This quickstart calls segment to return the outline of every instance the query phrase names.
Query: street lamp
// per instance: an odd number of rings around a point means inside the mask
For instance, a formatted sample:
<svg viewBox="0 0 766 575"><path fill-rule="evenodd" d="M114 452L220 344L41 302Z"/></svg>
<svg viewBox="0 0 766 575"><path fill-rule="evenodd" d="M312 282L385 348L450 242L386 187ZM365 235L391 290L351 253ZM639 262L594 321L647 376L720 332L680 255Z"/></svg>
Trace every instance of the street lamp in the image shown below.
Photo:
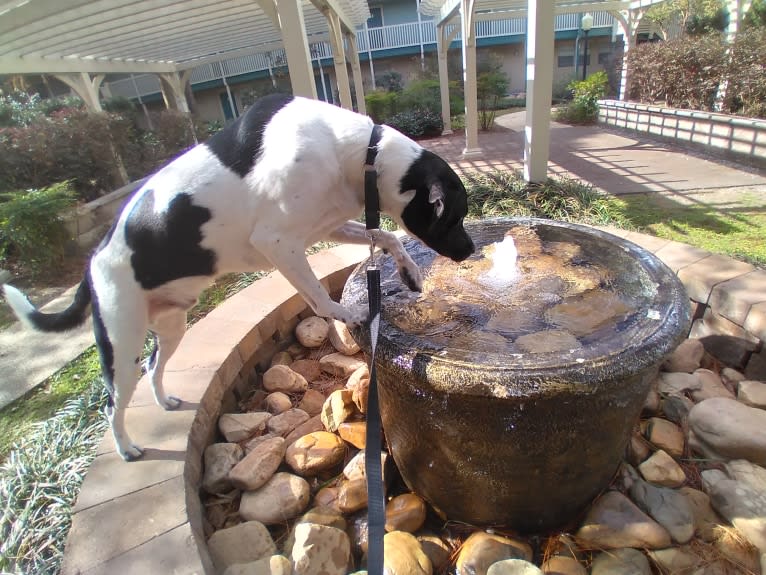
<svg viewBox="0 0 766 575"><path fill-rule="evenodd" d="M585 38L584 47L583 69L582 76L582 80L586 80L586 76L588 57L588 35L593 25L593 17L590 13L586 13L582 18L581 23L581 27L584 33Z"/></svg>

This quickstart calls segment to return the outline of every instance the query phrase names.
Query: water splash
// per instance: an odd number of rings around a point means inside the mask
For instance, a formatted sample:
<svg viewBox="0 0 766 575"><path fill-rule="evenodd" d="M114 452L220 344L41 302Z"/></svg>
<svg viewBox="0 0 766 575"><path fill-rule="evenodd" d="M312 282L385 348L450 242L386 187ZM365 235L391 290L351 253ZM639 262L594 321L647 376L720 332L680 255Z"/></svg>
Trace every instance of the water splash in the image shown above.
<svg viewBox="0 0 766 575"><path fill-rule="evenodd" d="M479 281L484 285L491 288L497 289L506 287L518 279L519 275L519 271L517 263L518 257L518 252L514 240L510 235L506 235L502 241L491 244L488 250L488 256L492 261L492 266L489 271L483 274L479 277Z"/></svg>

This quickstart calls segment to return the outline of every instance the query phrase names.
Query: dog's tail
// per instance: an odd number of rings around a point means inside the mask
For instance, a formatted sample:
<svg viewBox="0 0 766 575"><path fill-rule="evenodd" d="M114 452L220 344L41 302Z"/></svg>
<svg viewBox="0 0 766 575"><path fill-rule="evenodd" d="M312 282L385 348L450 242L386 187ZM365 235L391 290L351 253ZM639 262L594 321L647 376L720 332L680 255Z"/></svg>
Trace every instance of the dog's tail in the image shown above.
<svg viewBox="0 0 766 575"><path fill-rule="evenodd" d="M80 284L71 305L63 311L55 313L45 313L38 311L23 293L17 289L7 284L3 286L6 301L20 321L36 329L46 332L60 332L72 329L82 324L87 316L87 312L91 299L91 293L87 276Z"/></svg>

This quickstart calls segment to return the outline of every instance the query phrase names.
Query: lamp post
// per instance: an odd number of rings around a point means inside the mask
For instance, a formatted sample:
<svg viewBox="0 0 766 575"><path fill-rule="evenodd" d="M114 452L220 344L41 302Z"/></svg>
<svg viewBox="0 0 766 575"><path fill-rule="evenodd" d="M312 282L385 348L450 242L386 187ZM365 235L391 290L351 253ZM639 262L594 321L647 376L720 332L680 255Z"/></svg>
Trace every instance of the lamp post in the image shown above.
<svg viewBox="0 0 766 575"><path fill-rule="evenodd" d="M583 63L582 80L586 79L587 66L588 60L588 36L593 24L593 17L590 13L586 13L582 18L581 23L581 27L584 33L585 40L584 43L584 52Z"/></svg>

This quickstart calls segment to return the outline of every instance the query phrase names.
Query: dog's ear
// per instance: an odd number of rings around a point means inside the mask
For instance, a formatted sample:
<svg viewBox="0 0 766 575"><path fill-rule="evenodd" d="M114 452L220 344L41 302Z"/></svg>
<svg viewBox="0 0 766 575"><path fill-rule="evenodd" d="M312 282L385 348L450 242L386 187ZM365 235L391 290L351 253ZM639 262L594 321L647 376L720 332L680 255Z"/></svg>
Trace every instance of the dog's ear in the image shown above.
<svg viewBox="0 0 766 575"><path fill-rule="evenodd" d="M435 182L430 185L429 192L429 203L434 204L434 210L437 218L441 217L444 210L444 193L440 182Z"/></svg>

